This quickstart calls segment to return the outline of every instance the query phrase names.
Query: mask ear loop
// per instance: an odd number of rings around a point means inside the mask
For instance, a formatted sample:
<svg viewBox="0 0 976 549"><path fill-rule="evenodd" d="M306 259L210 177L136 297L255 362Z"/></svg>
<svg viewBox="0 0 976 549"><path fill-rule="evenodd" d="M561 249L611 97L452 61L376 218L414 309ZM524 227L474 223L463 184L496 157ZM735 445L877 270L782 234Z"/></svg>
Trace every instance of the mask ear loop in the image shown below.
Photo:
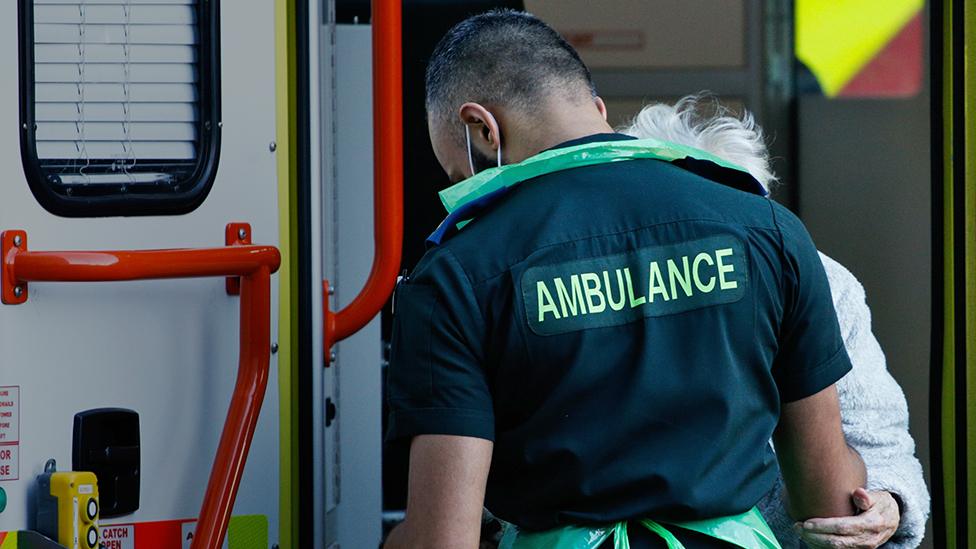
<svg viewBox="0 0 976 549"><path fill-rule="evenodd" d="M495 118L491 113L486 111L486 114L490 117L492 121L499 130L497 136L498 145L497 150L497 166L500 167L502 166L502 145L500 131L500 127L497 122Z"/></svg>
<svg viewBox="0 0 976 549"><path fill-rule="evenodd" d="M470 130L470 125L465 124L467 152L471 177L473 177L476 173L474 168ZM499 131L498 140L498 145L496 157L496 162L498 167L502 167L502 154L501 137ZM486 113L496 125L498 127L497 121L491 113Z"/></svg>
<svg viewBox="0 0 976 549"><path fill-rule="evenodd" d="M471 138L470 133L470 125L465 124L467 147L467 152L471 177L475 175L472 152Z"/></svg>

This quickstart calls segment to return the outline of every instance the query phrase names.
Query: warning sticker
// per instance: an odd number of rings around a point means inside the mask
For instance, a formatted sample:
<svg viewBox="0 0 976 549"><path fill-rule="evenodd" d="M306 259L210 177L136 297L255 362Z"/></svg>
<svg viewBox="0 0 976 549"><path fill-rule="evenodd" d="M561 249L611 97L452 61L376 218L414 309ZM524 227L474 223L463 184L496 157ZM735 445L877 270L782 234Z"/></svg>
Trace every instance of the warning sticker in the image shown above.
<svg viewBox="0 0 976 549"><path fill-rule="evenodd" d="M101 527L101 540L102 546L106 549L135 549L135 525L112 525Z"/></svg>
<svg viewBox="0 0 976 549"><path fill-rule="evenodd" d="M193 519L182 519L122 524L102 524L100 528L101 532L101 542L106 549L174 549L183 547L188 548L194 536L197 521ZM231 517L226 535L221 549L267 549L269 542L267 517L263 515L245 515Z"/></svg>
<svg viewBox="0 0 976 549"><path fill-rule="evenodd" d="M19 446L15 445L0 445L0 481L18 480L19 464Z"/></svg>
<svg viewBox="0 0 976 549"><path fill-rule="evenodd" d="M19 386L0 386L0 444L7 443L15 443L19 442Z"/></svg>
<svg viewBox="0 0 976 549"><path fill-rule="evenodd" d="M181 536L183 549L190 549L194 535L194 532L196 527L197 521L189 521L181 523ZM225 537L224 541L221 547L223 549L228 549L228 539Z"/></svg>
<svg viewBox="0 0 976 549"><path fill-rule="evenodd" d="M0 481L19 480L19 428L20 424L19 411L19 386L0 386Z"/></svg>

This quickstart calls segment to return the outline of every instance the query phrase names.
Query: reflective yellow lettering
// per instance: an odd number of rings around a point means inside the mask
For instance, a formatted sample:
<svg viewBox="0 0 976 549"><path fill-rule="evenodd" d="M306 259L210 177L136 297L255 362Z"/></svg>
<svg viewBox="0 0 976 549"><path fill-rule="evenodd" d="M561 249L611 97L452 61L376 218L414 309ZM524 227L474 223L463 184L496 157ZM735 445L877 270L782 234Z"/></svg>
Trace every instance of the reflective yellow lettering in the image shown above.
<svg viewBox="0 0 976 549"><path fill-rule="evenodd" d="M726 248L724 249L716 250L715 254L716 258L720 290L733 289L737 288L737 281L727 281L725 277L726 273L734 272L734 266L724 264L722 260L724 257L733 255L733 248Z"/></svg>
<svg viewBox="0 0 976 549"><path fill-rule="evenodd" d="M560 278L555 279L555 285L558 298L560 302L563 317L570 316L575 316L579 314L587 314L582 287L580 283L579 275L571 275L571 293L569 292Z"/></svg>
<svg viewBox="0 0 976 549"><path fill-rule="evenodd" d="M622 310L625 304L625 293L622 269L616 269L617 284L619 289L619 301L614 301L611 287L610 276L608 271L603 272L608 304L612 310L617 311Z"/></svg>
<svg viewBox="0 0 976 549"><path fill-rule="evenodd" d="M670 298L666 285L665 285L661 271L656 261L650 262L649 291L648 301L653 304L655 298L655 294L659 294L663 297L664 301L668 301Z"/></svg>
<svg viewBox="0 0 976 549"><path fill-rule="evenodd" d="M714 275L709 278L709 282L707 284L703 284L699 274L699 267L700 263L704 262L711 266L714 265L714 261L709 254L702 252L697 255L694 260L693 263L692 273L695 284L699 291L705 293L710 293L715 288L715 279Z"/></svg>
<svg viewBox="0 0 976 549"><path fill-rule="evenodd" d="M624 275L626 279L627 289L629 300L629 304L631 308L634 308L642 305L646 302L646 298L643 295L635 299L634 292L634 288L629 268L624 268Z"/></svg>
<svg viewBox="0 0 976 549"><path fill-rule="evenodd" d="M682 272L676 263L673 259L668 259L668 266L671 294L672 299L677 299L677 286L681 287L687 297L691 296L693 292L692 288L692 284L688 256L682 256L683 268Z"/></svg>
<svg viewBox="0 0 976 549"><path fill-rule="evenodd" d="M603 312L606 308L606 301L604 296L601 291L601 284L599 275L592 273L582 273L580 276L582 281L588 306L589 313L598 313Z"/></svg>
<svg viewBox="0 0 976 549"><path fill-rule="evenodd" d="M544 320L545 313L549 312L553 314L554 319L560 319L560 315L551 294L543 281L537 281L538 307L538 313L539 317L538 322L542 323Z"/></svg>

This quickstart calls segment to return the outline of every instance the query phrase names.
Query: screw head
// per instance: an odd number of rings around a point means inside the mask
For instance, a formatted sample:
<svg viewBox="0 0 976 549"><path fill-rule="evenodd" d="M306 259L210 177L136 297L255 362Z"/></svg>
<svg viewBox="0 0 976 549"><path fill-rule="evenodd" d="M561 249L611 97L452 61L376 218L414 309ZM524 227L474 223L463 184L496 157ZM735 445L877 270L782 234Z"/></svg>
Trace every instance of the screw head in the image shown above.
<svg viewBox="0 0 976 549"><path fill-rule="evenodd" d="M246 229L242 228L241 227L238 231L238 235L239 239L244 239L247 237L247 233Z"/></svg>
<svg viewBox="0 0 976 549"><path fill-rule="evenodd" d="M277 145L275 141L271 141L269 144L269 151L271 152L275 152L277 148Z"/></svg>
<svg viewBox="0 0 976 549"><path fill-rule="evenodd" d="M19 248L20 247L22 243L22 239L20 235L16 235L13 239L13 244L14 246Z"/></svg>
<svg viewBox="0 0 976 549"><path fill-rule="evenodd" d="M335 350L334 352L334 350L330 352L329 361L331 363L335 363L337 359L337 355Z"/></svg>
<svg viewBox="0 0 976 549"><path fill-rule="evenodd" d="M271 352L272 354L276 354L278 352L279 348L278 344L279 343L275 342L271 344Z"/></svg>
<svg viewBox="0 0 976 549"><path fill-rule="evenodd" d="M19 298L22 297L23 293L23 287L21 286L16 286L13 291L15 297Z"/></svg>
<svg viewBox="0 0 976 549"><path fill-rule="evenodd" d="M331 285L329 285L328 290L328 295L332 296L335 295L335 290L336 292L335 286Z"/></svg>

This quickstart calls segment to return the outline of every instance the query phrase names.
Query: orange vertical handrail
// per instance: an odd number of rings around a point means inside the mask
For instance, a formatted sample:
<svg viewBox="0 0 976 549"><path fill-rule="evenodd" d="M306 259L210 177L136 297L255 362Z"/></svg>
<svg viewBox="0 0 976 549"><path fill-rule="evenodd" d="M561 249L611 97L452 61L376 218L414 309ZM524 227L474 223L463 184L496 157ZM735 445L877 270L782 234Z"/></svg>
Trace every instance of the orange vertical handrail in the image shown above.
<svg viewBox="0 0 976 549"><path fill-rule="evenodd" d="M24 231L5 231L0 236L2 246L2 279L4 303L15 304L26 300L28 282L87 282L209 277L240 276L240 353L237 379L212 468L191 547L195 549L219 549L224 538L265 393L269 372L271 319L271 276L280 266L280 255L276 247L252 245L230 246L222 248L131 251L86 251L42 252L28 251Z"/></svg>
<svg viewBox="0 0 976 549"><path fill-rule="evenodd" d="M403 229L402 37L402 25L401 0L372 0L373 110L374 176L374 257L369 277L357 297L344 308L337 312L331 311L329 303L330 286L327 280L323 283L324 341L326 361L333 345L360 330L380 311L393 291L401 261Z"/></svg>

